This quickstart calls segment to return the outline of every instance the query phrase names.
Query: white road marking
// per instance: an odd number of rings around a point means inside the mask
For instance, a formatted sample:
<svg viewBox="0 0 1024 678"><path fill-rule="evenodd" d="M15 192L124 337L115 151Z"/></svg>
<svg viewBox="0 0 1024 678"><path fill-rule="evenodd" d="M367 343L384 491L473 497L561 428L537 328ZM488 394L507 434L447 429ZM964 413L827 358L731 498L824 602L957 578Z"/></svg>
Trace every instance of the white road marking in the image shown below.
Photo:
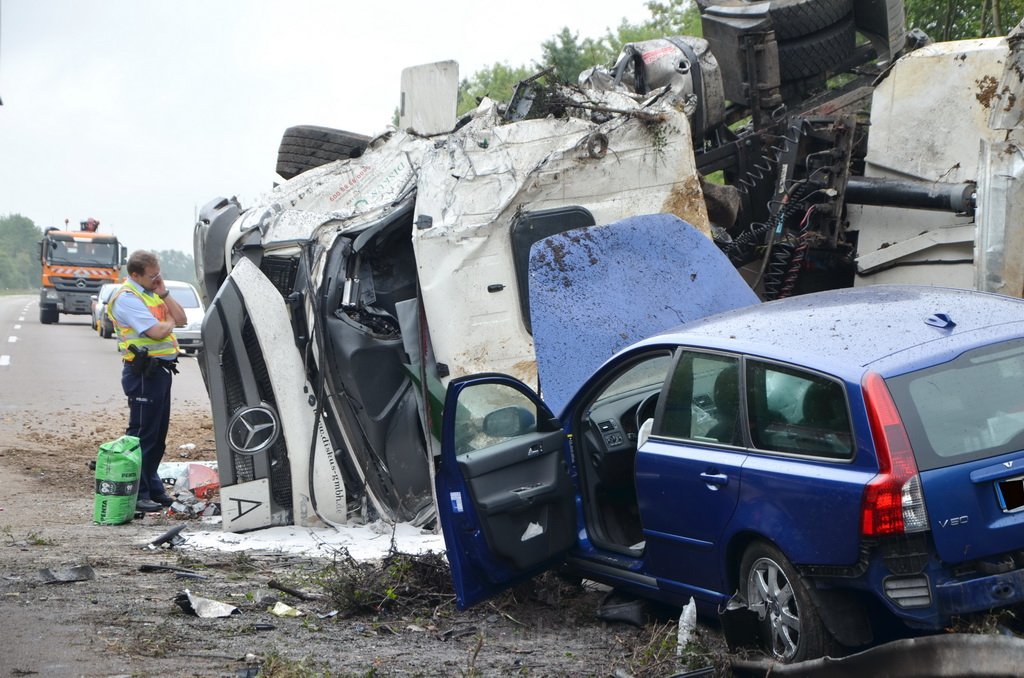
<svg viewBox="0 0 1024 678"><path fill-rule="evenodd" d="M10 356L8 355L0 355L0 366L6 366L10 364Z"/></svg>
<svg viewBox="0 0 1024 678"><path fill-rule="evenodd" d="M17 337L15 336L9 336L8 341L10 343L14 343L17 341Z"/></svg>
<svg viewBox="0 0 1024 678"><path fill-rule="evenodd" d="M18 318L18 322L24 322L24 316L22 316Z"/></svg>
<svg viewBox="0 0 1024 678"><path fill-rule="evenodd" d="M22 326L19 324L15 324L13 328L13 329L18 330L20 330Z"/></svg>

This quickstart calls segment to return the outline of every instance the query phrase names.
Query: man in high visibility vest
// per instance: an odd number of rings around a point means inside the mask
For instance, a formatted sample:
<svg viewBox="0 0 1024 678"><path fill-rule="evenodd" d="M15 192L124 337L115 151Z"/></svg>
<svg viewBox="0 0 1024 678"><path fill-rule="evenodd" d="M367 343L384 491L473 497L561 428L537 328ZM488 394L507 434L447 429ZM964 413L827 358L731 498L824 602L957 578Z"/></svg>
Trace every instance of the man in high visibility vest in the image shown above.
<svg viewBox="0 0 1024 678"><path fill-rule="evenodd" d="M113 323L123 357L122 386L129 403L129 421L125 434L139 437L142 454L142 466L136 508L145 512L154 512L174 502L167 494L157 471L165 451L170 416L172 373L177 373L178 344L172 330L187 323L185 311L169 292L161 275L157 257L151 252L140 250L132 253L127 262L128 278L109 300L106 310Z"/></svg>

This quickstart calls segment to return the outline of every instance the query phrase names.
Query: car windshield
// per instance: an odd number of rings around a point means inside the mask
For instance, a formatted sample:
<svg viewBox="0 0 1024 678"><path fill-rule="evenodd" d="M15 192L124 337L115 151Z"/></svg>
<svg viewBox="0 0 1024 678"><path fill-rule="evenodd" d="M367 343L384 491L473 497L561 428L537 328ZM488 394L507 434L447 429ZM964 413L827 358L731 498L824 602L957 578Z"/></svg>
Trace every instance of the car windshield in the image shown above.
<svg viewBox="0 0 1024 678"><path fill-rule="evenodd" d="M663 384L671 361L671 355L666 354L639 364L620 375L607 386L596 403L597 404L627 392Z"/></svg>
<svg viewBox="0 0 1024 678"><path fill-rule="evenodd" d="M1015 340L968 352L947 363L886 380L907 429L920 470L945 467L971 460L990 457L1024 448L1024 340Z"/></svg>

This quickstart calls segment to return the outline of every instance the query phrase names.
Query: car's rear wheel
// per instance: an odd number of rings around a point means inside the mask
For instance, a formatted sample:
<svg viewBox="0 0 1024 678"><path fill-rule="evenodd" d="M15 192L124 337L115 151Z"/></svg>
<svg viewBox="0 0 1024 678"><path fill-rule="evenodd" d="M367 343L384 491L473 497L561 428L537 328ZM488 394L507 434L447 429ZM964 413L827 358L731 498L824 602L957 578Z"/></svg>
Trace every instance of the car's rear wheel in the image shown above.
<svg viewBox="0 0 1024 678"><path fill-rule="evenodd" d="M745 552L740 568L741 584L749 608L758 613L762 626L762 639L768 652L776 659L786 663L821 657L829 652L832 641L821 620L813 590L807 587L803 580L779 549L767 543L755 542Z"/></svg>

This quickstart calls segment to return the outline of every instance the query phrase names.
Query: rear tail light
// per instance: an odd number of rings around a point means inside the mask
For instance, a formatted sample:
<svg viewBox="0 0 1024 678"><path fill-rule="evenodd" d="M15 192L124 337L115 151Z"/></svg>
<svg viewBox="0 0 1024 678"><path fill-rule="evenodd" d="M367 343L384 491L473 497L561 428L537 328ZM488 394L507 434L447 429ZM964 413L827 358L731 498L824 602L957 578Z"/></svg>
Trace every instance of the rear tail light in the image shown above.
<svg viewBox="0 0 1024 678"><path fill-rule="evenodd" d="M861 510L861 533L865 536L878 536L926 531L930 527L927 515L918 471L908 435L890 393L881 376L875 373L869 373L864 377L862 385L880 472L865 486Z"/></svg>

